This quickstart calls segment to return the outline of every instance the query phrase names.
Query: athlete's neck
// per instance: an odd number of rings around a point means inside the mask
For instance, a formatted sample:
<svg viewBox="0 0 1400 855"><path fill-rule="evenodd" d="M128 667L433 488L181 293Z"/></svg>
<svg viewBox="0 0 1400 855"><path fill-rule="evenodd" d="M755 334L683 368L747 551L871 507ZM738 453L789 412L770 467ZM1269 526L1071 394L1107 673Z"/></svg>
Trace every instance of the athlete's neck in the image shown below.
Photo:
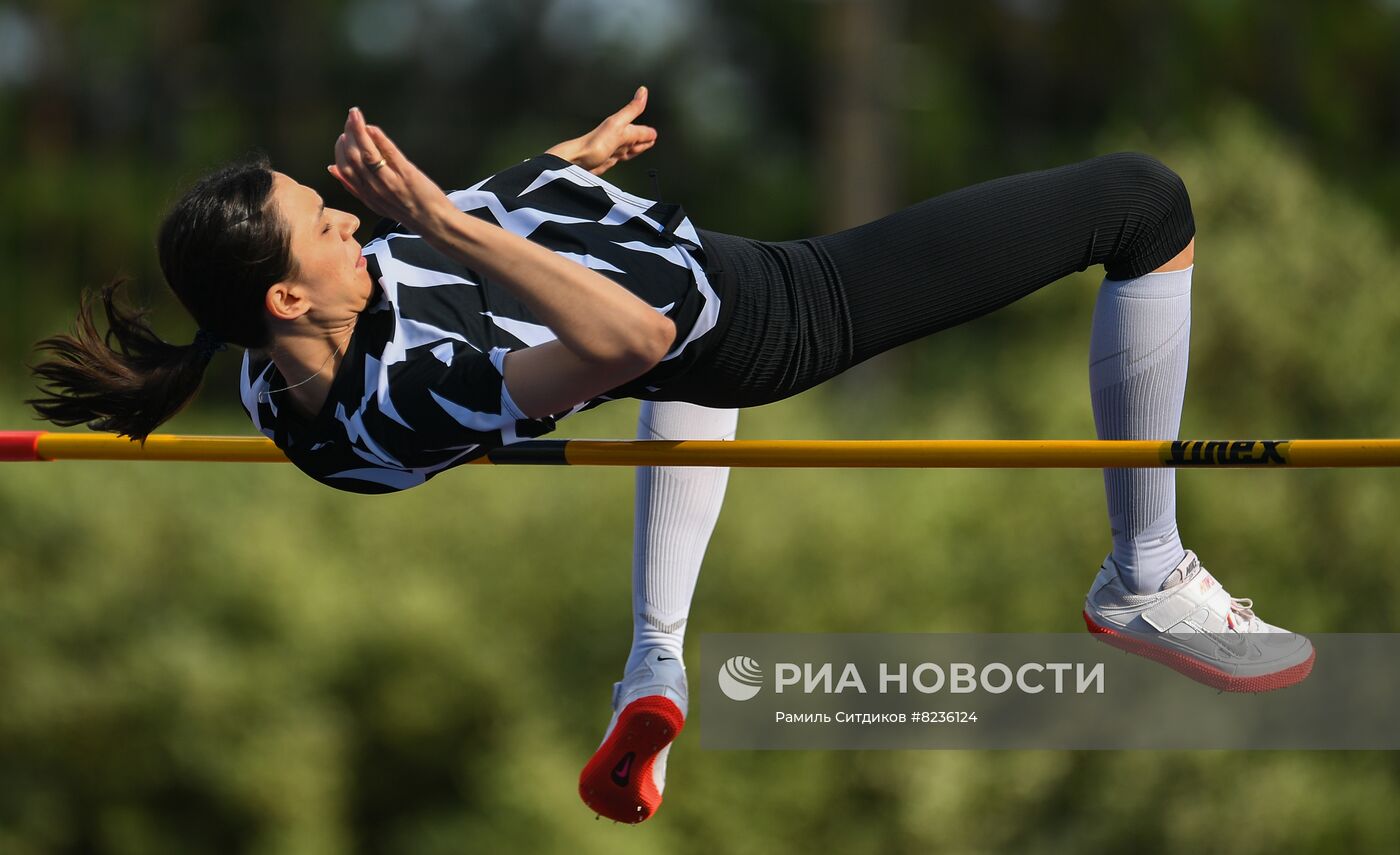
<svg viewBox="0 0 1400 855"><path fill-rule="evenodd" d="M355 324L352 320L346 327L332 331L323 331L320 335L292 336L277 342L267 351L283 380L273 390L279 390L298 412L308 419L314 419L324 406L337 373L345 357Z"/></svg>

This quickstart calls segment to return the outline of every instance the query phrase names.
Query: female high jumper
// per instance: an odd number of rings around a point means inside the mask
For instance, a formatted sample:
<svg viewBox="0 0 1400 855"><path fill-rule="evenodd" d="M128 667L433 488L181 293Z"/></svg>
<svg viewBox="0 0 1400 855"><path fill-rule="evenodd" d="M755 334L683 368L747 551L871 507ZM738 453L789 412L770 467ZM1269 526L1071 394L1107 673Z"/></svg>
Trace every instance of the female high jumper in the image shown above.
<svg viewBox="0 0 1400 855"><path fill-rule="evenodd" d="M807 240L766 242L697 229L679 206L627 194L598 176L653 146L657 131L637 122L648 96L640 87L631 102L592 131L447 195L356 109L351 108L328 171L383 220L366 246L356 242L357 217L329 207L316 191L260 161L230 165L200 180L168 213L158 238L163 277L200 329L191 345L163 341L136 311L116 302L117 282L100 291L109 333L97 332L90 293L84 296L74 333L41 340L57 357L32 369L50 388L29 403L47 420L144 438L190 402L214 353L231 343L244 348L239 396L253 424L309 476L343 491L381 493L407 489L502 446L549 433L561 418L615 399L640 398L639 439L734 439L738 409L772 403L809 389L884 351L989 313L1074 272L1103 264L1089 347L1089 385L1097 436L1113 440L1176 439L1187 377L1194 222L1187 190L1178 176L1154 158L1130 152L995 180L932 198L863 226ZM1314 659L1308 640L1261 621L1248 600L1231 597L1178 537L1172 469L1105 469L1111 545L1082 606L1087 627L1194 677L1230 687L1285 686L1305 678ZM633 577L633 641L602 743L580 776L580 795L597 813L629 823L647 819L661 802L669 746L684 724L688 695L681 645L701 561L719 513L729 475L726 468L646 467L637 469Z"/></svg>

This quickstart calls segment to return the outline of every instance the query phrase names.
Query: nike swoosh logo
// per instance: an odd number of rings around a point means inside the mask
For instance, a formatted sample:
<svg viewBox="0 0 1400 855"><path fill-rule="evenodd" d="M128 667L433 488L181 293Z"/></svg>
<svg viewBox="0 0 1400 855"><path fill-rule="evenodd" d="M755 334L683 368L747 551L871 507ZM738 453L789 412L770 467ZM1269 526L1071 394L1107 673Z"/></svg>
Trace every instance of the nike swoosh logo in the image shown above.
<svg viewBox="0 0 1400 855"><path fill-rule="evenodd" d="M676 661L676 657L658 657L657 661Z"/></svg>
<svg viewBox="0 0 1400 855"><path fill-rule="evenodd" d="M629 781L630 775L630 767L634 757L634 752L627 752L611 772L610 775L613 782L620 787L626 787Z"/></svg>

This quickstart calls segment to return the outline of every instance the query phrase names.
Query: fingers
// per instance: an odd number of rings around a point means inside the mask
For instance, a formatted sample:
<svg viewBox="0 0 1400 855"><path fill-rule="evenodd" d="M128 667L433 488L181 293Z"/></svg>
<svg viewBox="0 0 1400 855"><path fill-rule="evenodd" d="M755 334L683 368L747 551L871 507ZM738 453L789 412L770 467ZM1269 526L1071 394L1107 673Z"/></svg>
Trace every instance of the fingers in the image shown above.
<svg viewBox="0 0 1400 855"><path fill-rule="evenodd" d="M358 178L357 166L352 166L348 150L349 143L343 132L337 139L334 148L335 164L340 177L353 184Z"/></svg>
<svg viewBox="0 0 1400 855"><path fill-rule="evenodd" d="M621 141L622 145L635 145L643 143L654 143L658 135L655 128L643 125L630 125L624 130Z"/></svg>
<svg viewBox="0 0 1400 855"><path fill-rule="evenodd" d="M653 147L656 141L656 136L653 134L648 137L644 137L630 143L625 143L617 149L616 154L620 160L629 160L643 153Z"/></svg>
<svg viewBox="0 0 1400 855"><path fill-rule="evenodd" d="M346 123L347 132L339 135L335 145L335 164L327 170L351 193L372 209L382 213L386 207L383 189L376 174L386 168L376 170L371 167L378 159L377 151L369 141L362 117L358 117L360 127L356 127L357 111L352 111Z"/></svg>
<svg viewBox="0 0 1400 855"><path fill-rule="evenodd" d="M345 178L336 165L328 165L327 170L333 177L337 179L342 186L353 195L358 195L357 191Z"/></svg>
<svg viewBox="0 0 1400 855"><path fill-rule="evenodd" d="M344 132L339 135L334 146L335 162L327 171L360 200L377 213L404 223L416 222L415 218L447 201L441 190L407 158L381 128L367 124L361 110L352 107L347 118Z"/></svg>
<svg viewBox="0 0 1400 855"><path fill-rule="evenodd" d="M383 158L371 137L361 112L358 108L351 108L347 116L344 132L338 137L335 147L336 162L341 178L355 185L358 181L370 179L378 169L371 168Z"/></svg>
<svg viewBox="0 0 1400 855"><path fill-rule="evenodd" d="M628 147L621 156L621 160L629 160L643 153L651 148L654 144L654 140L642 143Z"/></svg>
<svg viewBox="0 0 1400 855"><path fill-rule="evenodd" d="M346 133L361 157L363 164L367 167L380 161L382 156L372 142L367 126L362 113L357 107L351 107L346 123Z"/></svg>
<svg viewBox="0 0 1400 855"><path fill-rule="evenodd" d="M608 119L615 124L626 125L631 123L645 110L648 94L646 86L640 86L636 91L632 100L620 110Z"/></svg>
<svg viewBox="0 0 1400 855"><path fill-rule="evenodd" d="M633 125L626 130L615 152L615 156L620 160L629 160L650 149L656 142L658 135L655 129L647 126Z"/></svg>
<svg viewBox="0 0 1400 855"><path fill-rule="evenodd" d="M371 130L359 108L351 108L348 113L344 132L338 136L335 146L335 165L328 170L350 191L367 203L379 200L392 171L389 165L390 154L397 156L397 150L380 129Z"/></svg>
<svg viewBox="0 0 1400 855"><path fill-rule="evenodd" d="M371 125L367 128L370 139L381 157L385 158L390 166L402 164L403 158L397 147L387 135L377 126Z"/></svg>

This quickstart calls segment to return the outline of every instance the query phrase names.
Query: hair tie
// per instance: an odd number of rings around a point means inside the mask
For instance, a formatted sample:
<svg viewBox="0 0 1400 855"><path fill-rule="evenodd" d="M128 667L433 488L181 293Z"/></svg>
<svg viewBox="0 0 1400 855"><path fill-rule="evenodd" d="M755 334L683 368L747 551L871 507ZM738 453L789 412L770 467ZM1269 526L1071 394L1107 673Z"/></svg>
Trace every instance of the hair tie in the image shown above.
<svg viewBox="0 0 1400 855"><path fill-rule="evenodd" d="M227 349L228 345L215 334L201 328L197 331L192 346L198 348L201 355L210 360L215 352Z"/></svg>

